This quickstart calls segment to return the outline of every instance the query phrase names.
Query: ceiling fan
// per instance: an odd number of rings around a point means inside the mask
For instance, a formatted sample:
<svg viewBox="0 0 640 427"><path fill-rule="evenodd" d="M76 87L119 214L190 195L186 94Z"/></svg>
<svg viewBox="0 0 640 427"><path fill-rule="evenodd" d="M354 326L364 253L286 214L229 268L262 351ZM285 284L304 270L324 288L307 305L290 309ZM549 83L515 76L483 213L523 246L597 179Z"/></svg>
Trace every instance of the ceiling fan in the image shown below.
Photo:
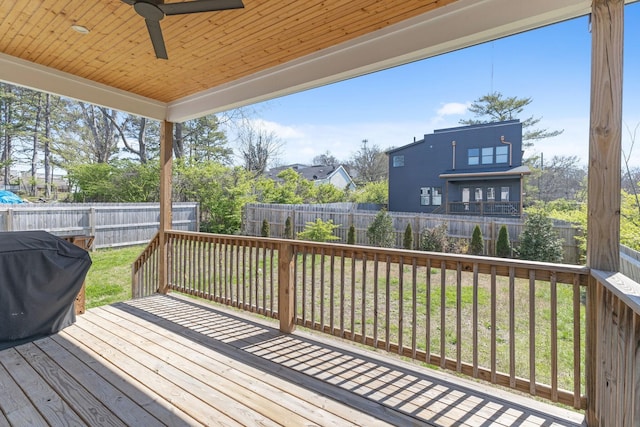
<svg viewBox="0 0 640 427"><path fill-rule="evenodd" d="M125 4L132 5L136 12L145 19L146 24L154 49L157 58L162 59L168 59L167 53L160 25L160 21L166 16L233 9L238 9L244 7L242 0L196 0L173 3L164 3L164 0L122 0Z"/></svg>

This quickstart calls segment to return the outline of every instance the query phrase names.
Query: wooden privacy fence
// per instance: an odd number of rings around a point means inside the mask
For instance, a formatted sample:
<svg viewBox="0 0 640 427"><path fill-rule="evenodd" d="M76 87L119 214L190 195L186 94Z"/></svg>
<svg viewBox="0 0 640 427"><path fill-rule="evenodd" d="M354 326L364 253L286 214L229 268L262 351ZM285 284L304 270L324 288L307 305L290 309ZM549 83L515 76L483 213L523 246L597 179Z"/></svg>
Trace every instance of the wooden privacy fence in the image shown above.
<svg viewBox="0 0 640 427"><path fill-rule="evenodd" d="M359 245L368 245L367 230L377 214L378 210L367 210L357 209L357 203L342 203L318 205L302 205L258 204L245 204L242 225L242 234L252 236L261 236L262 223L266 219L270 226L270 237L283 238L287 217L291 219L294 234L303 231L307 222L312 222L319 218L325 221L332 220L338 227L333 233L341 239L335 242L347 243L348 230L352 224L355 228L355 243ZM449 215L397 212L388 212L392 219L396 237L396 248L402 248L405 229L411 223L414 245L419 241L420 234L424 229L436 227L447 222L449 236L454 238L471 239L474 227L479 225L484 239L485 254L494 256L499 230L503 224L507 227L512 247L518 247L519 237L524 229L524 221L519 218L503 218L461 215ZM575 238L582 231L572 224L564 221L554 220L554 229L563 242L564 256L564 263L580 264L580 250Z"/></svg>
<svg viewBox="0 0 640 427"><path fill-rule="evenodd" d="M584 379L585 308L581 298L589 277L587 268L562 264L541 263L484 257L264 238L168 231L168 288L281 320L280 329L289 333L296 324L508 387L578 408L585 408ZM158 242L154 240L133 265L132 295L142 297L157 291Z"/></svg>
<svg viewBox="0 0 640 427"><path fill-rule="evenodd" d="M37 204L0 206L0 231L45 230L59 236L84 235L94 236L93 249L140 244L147 244L158 230L160 209L158 203L123 203L61 204ZM195 203L173 203L172 227L179 230L192 231L199 231L199 205Z"/></svg>

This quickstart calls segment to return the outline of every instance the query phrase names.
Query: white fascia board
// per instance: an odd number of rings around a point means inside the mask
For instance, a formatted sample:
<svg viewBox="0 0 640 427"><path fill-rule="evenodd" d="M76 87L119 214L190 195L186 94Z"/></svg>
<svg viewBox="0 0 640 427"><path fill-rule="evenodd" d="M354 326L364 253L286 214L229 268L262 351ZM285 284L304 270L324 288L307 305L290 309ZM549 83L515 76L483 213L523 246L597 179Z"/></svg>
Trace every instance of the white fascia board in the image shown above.
<svg viewBox="0 0 640 427"><path fill-rule="evenodd" d="M40 65L8 55L0 53L0 81L85 102L94 104L157 120L165 120L167 109L167 104L137 95L51 68Z"/></svg>
<svg viewBox="0 0 640 427"><path fill-rule="evenodd" d="M437 55L591 13L591 0L459 0L454 3L342 44L212 89L169 103L167 119L174 122L180 122L208 114L219 112L297 92Z"/></svg>

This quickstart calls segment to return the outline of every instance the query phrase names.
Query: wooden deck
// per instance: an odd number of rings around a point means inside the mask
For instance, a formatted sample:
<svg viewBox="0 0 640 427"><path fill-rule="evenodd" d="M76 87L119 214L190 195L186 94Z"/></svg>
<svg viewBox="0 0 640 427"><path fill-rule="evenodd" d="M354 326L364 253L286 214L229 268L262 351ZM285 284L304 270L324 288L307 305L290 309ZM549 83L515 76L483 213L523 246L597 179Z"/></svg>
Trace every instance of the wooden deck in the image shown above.
<svg viewBox="0 0 640 427"><path fill-rule="evenodd" d="M89 310L62 333L0 352L0 426L77 425L103 426L112 425L148 426L161 425L283 425L298 426L335 425L535 426L580 426L583 415L403 361L326 337L300 331L290 335L281 334L274 323L216 306L207 305L184 297L156 296Z"/></svg>

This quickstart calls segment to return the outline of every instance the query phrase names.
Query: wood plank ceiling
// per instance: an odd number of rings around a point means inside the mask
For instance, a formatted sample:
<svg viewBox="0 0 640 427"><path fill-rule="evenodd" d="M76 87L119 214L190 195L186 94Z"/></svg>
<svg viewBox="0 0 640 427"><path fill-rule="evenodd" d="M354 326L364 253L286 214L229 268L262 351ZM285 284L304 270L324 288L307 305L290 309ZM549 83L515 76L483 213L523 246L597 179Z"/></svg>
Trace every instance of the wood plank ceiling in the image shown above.
<svg viewBox="0 0 640 427"><path fill-rule="evenodd" d="M290 61L452 3L457 0L244 0L244 9L186 15L167 16L160 22L170 60L156 60L143 18L136 14L132 7L119 0L0 0L0 52L148 98L167 103ZM76 24L91 30L88 35L79 34L70 27Z"/></svg>

